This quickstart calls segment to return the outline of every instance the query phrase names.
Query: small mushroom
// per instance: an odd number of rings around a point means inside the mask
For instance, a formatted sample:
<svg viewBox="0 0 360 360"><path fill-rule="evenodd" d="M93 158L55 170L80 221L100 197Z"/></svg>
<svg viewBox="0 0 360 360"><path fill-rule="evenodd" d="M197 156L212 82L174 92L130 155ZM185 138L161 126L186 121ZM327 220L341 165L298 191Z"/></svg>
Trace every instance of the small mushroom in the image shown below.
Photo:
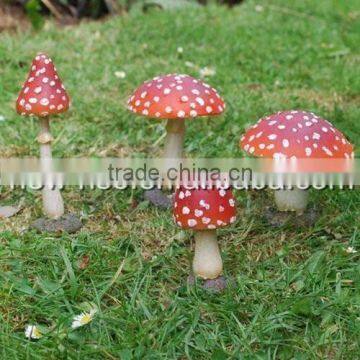
<svg viewBox="0 0 360 360"><path fill-rule="evenodd" d="M16 109L18 113L24 116L35 116L39 117L41 130L37 138L40 145L40 155L43 173L51 173L52 163L51 143L53 138L50 132L49 116L62 113L68 110L70 103L69 97L60 79L52 61L46 54L39 53L32 62L31 68L28 77L23 86L16 102ZM44 212L48 216L55 219L61 217L64 213L64 207L61 195L59 189L51 189L45 185L42 191Z"/></svg>
<svg viewBox="0 0 360 360"><path fill-rule="evenodd" d="M213 116L221 114L225 108L225 104L216 90L209 85L188 75L169 74L169 75L155 77L151 80L146 82L139 87L128 100L128 109L137 114L152 118L163 119L167 119L167 135L165 143L164 158L171 159L178 159L183 157L183 144L185 128L185 119L203 116Z"/></svg>
<svg viewBox="0 0 360 360"><path fill-rule="evenodd" d="M178 226L184 229L194 230L195 240L195 254L193 262L193 268L194 274L204 279L215 279L222 273L223 267L221 256L217 240L217 234L216 229L227 226L236 221L236 212L235 201L231 189L218 189L214 188L208 189L187 189L181 186L175 193L173 210L174 220Z"/></svg>
<svg viewBox="0 0 360 360"><path fill-rule="evenodd" d="M327 158L354 158L353 147L341 132L334 127L329 121L323 119L311 112L307 112L299 110L279 112L261 119L247 131L240 141L240 147L248 153L257 157L274 158L316 159ZM275 193L275 201L280 211L296 211L299 215L304 212L308 202L308 195L306 190L294 187L289 190L277 190Z"/></svg>

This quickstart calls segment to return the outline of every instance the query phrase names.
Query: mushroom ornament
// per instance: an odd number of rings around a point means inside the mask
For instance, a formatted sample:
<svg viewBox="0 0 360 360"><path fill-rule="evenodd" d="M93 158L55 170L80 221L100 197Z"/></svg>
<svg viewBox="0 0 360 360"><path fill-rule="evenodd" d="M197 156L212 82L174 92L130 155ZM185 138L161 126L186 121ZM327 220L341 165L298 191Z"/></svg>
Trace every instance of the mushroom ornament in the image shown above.
<svg viewBox="0 0 360 360"><path fill-rule="evenodd" d="M40 156L43 170L46 174L51 172L52 161L51 144L53 140L50 130L49 116L62 113L68 110L70 103L69 97L59 77L56 69L51 59L46 54L40 53L33 60L29 74L18 96L16 103L16 109L18 113L24 116L37 116L40 121L40 125L41 129L37 139L40 145ZM64 213L64 207L62 198L59 189L52 189L44 185L42 192L44 213L50 218L55 219L61 217Z"/></svg>
<svg viewBox="0 0 360 360"><path fill-rule="evenodd" d="M151 118L167 120L165 147L163 157L168 160L168 167L174 164L174 160L183 158L183 146L185 131L185 120L199 117L220 115L225 110L225 104L216 89L205 83L190 76L181 74L170 74L156 77L151 80L146 82L139 87L128 100L128 109L137 114Z"/></svg>
<svg viewBox="0 0 360 360"><path fill-rule="evenodd" d="M236 212L235 201L231 189L218 189L214 188L206 189L188 189L184 187L180 187L175 193L173 210L174 222L183 229L189 229L194 231L195 239L195 255L193 261L193 271L195 275L205 280L217 279L222 274L223 266L221 256L217 240L217 234L216 229L228 226L236 221Z"/></svg>
<svg viewBox="0 0 360 360"><path fill-rule="evenodd" d="M329 121L323 119L311 112L307 112L299 110L294 110L290 111L282 111L263 118L250 128L240 140L240 147L248 153L254 156L267 158L310 159L351 158L354 156L353 147L341 132L334 127ZM275 191L275 201L279 211L296 211L299 215L305 211L308 201L308 196L307 191L293 186L292 190L283 189Z"/></svg>

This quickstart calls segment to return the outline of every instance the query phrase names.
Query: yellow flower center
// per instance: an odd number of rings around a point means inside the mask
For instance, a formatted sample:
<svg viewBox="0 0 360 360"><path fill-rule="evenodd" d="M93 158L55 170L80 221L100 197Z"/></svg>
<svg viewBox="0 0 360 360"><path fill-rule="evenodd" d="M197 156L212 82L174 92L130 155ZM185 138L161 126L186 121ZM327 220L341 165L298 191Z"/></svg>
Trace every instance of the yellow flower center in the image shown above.
<svg viewBox="0 0 360 360"><path fill-rule="evenodd" d="M84 314L80 321L81 324L84 325L89 323L90 321L91 323L92 317L90 314Z"/></svg>

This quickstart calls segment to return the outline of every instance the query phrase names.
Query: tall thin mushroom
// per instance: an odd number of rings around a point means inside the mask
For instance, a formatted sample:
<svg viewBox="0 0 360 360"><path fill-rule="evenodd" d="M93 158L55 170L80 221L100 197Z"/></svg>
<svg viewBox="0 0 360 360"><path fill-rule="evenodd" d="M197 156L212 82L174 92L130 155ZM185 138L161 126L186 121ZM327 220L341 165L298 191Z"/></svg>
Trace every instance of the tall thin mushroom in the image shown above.
<svg viewBox="0 0 360 360"><path fill-rule="evenodd" d="M53 138L50 132L49 116L62 113L68 110L70 103L70 99L51 59L45 53L39 53L32 62L31 68L28 77L23 86L16 102L16 109L18 113L24 116L37 116L40 121L40 132L37 139L40 145L40 156L43 172L48 175L52 170L52 158L51 145ZM59 189L52 189L45 185L42 190L43 206L44 212L49 218L56 219L60 217L64 214L64 204Z"/></svg>

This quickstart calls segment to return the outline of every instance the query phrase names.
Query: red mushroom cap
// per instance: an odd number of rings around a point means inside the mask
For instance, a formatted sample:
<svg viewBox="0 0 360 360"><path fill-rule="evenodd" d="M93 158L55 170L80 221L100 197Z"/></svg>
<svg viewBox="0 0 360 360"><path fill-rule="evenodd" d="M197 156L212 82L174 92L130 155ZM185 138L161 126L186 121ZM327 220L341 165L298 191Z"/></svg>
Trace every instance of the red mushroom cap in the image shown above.
<svg viewBox="0 0 360 360"><path fill-rule="evenodd" d="M311 112L293 110L279 112L261 119L247 131L240 141L240 147L250 154L260 157L275 158L350 158L354 156L353 151L353 147L340 131L335 128L329 121L323 119Z"/></svg>
<svg viewBox="0 0 360 360"><path fill-rule="evenodd" d="M140 86L128 100L128 109L132 112L154 118L168 119L187 118L202 116L209 116L221 114L225 108L224 102L214 88L207 84L190 76L186 75L169 74L169 75L156 77Z"/></svg>
<svg viewBox="0 0 360 360"><path fill-rule="evenodd" d="M41 117L61 113L68 110L70 103L69 97L59 77L52 61L48 56L40 52L34 59L27 79L25 82L16 102L16 109L19 114L24 115L35 115Z"/></svg>
<svg viewBox="0 0 360 360"><path fill-rule="evenodd" d="M184 187L180 187L175 193L173 213L175 223L184 229L204 230L215 229L220 227L224 227L236 221L236 214L235 201L231 189L218 189L214 188L210 189L187 189Z"/></svg>

